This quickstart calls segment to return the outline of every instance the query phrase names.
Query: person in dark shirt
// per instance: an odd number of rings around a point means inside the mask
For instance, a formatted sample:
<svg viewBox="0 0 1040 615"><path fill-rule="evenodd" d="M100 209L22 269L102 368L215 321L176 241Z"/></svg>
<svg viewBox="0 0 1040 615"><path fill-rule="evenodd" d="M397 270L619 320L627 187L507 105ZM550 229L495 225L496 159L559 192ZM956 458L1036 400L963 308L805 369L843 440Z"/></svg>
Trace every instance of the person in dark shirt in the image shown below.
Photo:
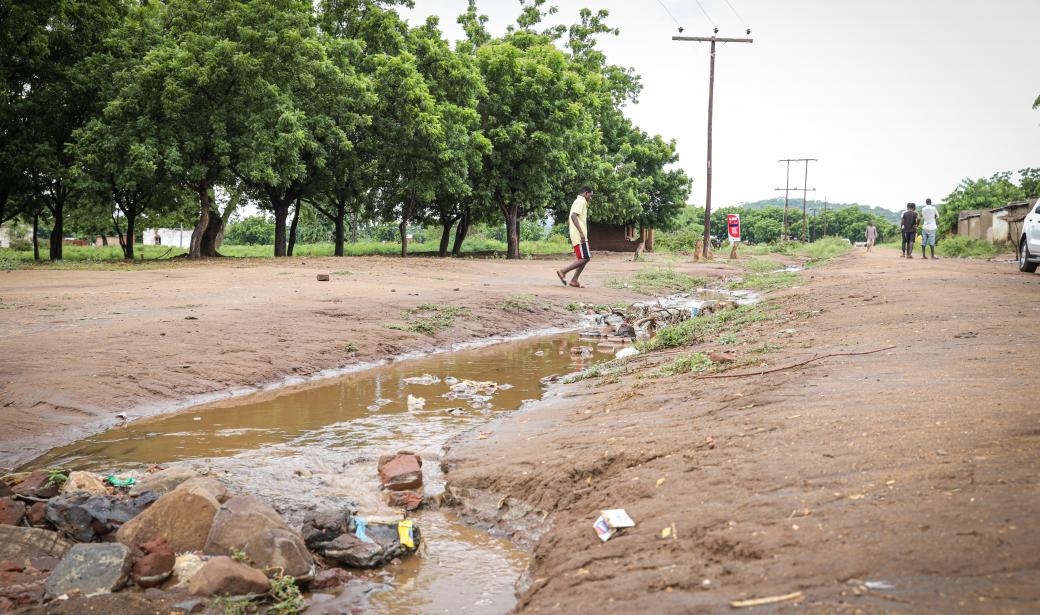
<svg viewBox="0 0 1040 615"><path fill-rule="evenodd" d="M913 252L916 240L918 220L916 209L916 204L911 202L907 204L907 208L903 213L901 219L902 243L902 250L901 257L908 258L913 258Z"/></svg>

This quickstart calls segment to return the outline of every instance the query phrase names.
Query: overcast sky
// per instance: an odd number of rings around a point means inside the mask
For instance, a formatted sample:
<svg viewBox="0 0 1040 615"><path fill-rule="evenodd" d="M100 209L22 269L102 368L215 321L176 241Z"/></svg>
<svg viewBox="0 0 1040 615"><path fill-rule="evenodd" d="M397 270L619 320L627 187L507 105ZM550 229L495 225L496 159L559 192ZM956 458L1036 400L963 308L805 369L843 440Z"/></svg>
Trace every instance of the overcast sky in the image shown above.
<svg viewBox="0 0 1040 615"><path fill-rule="evenodd" d="M786 177L780 158L819 158L809 168L809 185L832 202L856 202L900 210L908 201L941 200L963 178L1040 165L1040 111L1030 107L1040 92L1040 0L729 0L739 16L722 0L699 0L723 36L740 37L749 26L755 43L719 45L716 60L713 205L717 207L776 196ZM638 104L629 108L629 116L644 130L678 140L681 166L694 178L692 202L704 202L709 44L671 41L677 26L657 0L556 0L559 21L572 23L581 7L608 9L621 36L607 38L602 45L612 63L633 67L642 76L644 88ZM454 18L466 8L466 0L415 0L416 9L403 11L413 25L437 14L449 40L463 38ZM693 0L660 0L692 36L710 35L712 26ZM493 32L501 34L520 12L517 0L478 0ZM792 167L792 185L801 186L804 169Z"/></svg>

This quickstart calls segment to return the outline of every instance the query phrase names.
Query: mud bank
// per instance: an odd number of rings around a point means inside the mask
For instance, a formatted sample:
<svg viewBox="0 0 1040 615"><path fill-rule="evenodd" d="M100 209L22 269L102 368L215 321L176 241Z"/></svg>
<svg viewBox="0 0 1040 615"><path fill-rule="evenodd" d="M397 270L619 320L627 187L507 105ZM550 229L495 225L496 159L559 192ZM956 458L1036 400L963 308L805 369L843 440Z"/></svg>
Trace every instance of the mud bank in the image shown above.
<svg viewBox="0 0 1040 615"><path fill-rule="evenodd" d="M695 265L678 262L632 263L624 255L597 255L597 265L585 274L589 290L560 287L549 262L459 259L307 258L254 261L227 260L179 264L153 270L87 271L13 271L0 274L0 402L6 429L0 436L0 466L13 467L47 449L92 434L128 419L316 378L400 355L427 352L469 341L569 325L575 316L564 308L570 303L594 300L598 303L630 302L641 296L628 289L595 288L650 266L665 266L697 276L727 275L735 269L726 265ZM331 273L331 282L316 282L316 273Z"/></svg>
<svg viewBox="0 0 1040 615"><path fill-rule="evenodd" d="M731 601L787 595L804 610L811 612L1028 612L1040 605L1036 553L1040 543L1040 493L1033 487L1040 467L1040 410L1029 393L1040 352L1039 308L1035 306L1040 276L1023 276L1000 264L958 261L900 262L894 251L881 250L868 255L854 254L801 274L802 286L765 295L764 319L700 337L688 347L640 355L618 370L553 389L544 400L453 442L441 464L463 520L532 547L532 561L520 588L518 612L729 612ZM693 373L665 375L675 359L693 352L723 351L748 364L728 373L748 373L797 366L757 376L704 379ZM625 508L637 526L602 543L591 528L600 509ZM843 355L889 347L893 349L860 356Z"/></svg>

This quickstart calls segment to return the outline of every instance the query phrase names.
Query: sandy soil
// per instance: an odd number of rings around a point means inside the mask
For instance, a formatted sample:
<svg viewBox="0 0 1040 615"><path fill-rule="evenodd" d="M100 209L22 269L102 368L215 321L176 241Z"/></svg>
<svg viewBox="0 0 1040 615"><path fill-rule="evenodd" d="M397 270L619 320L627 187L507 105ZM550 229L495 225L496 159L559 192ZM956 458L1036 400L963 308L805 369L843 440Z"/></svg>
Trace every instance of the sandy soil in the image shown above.
<svg viewBox="0 0 1040 615"><path fill-rule="evenodd" d="M575 323L575 315L563 308L573 302L613 303L638 297L633 291L602 288L607 279L626 275L643 267L626 255L597 253L582 279L590 288L582 290L561 287L552 270L566 262L565 258L529 261L417 258L317 258L233 260L172 264L149 270L82 271L37 270L0 272L0 401L4 428L0 436L0 466L12 467L53 446L116 423L121 412L130 419L193 405L255 387L319 375L323 372L415 351L427 351L454 343ZM389 329L386 325L407 322L403 311L425 303L467 308L450 329L429 335ZM677 264L677 269L705 275L732 272L732 267ZM533 311L507 309L509 298L530 293ZM330 282L316 282L316 273L332 273Z"/></svg>
<svg viewBox="0 0 1040 615"><path fill-rule="evenodd" d="M737 332L742 343L719 348L713 339L694 348L747 354L752 348L774 343L781 349L760 356L769 367L783 367L821 354L894 348L873 354L826 358L805 366L761 376L697 380L691 375L659 376L659 365L676 357L659 353L638 358L618 383L595 379L561 387L546 401L457 442L444 462L452 491L464 500L467 517L534 545L534 557L516 609L522 612L730 612L729 601L803 592L804 597L753 611L950 613L955 612L1027 613L1040 611L1040 417L1037 368L1040 363L1040 275L1022 274L1011 264L954 260L906 261L884 248L872 254L855 253L803 274L805 285L766 296L784 317ZM638 525L603 544L593 532L592 522L603 508L625 508Z"/></svg>

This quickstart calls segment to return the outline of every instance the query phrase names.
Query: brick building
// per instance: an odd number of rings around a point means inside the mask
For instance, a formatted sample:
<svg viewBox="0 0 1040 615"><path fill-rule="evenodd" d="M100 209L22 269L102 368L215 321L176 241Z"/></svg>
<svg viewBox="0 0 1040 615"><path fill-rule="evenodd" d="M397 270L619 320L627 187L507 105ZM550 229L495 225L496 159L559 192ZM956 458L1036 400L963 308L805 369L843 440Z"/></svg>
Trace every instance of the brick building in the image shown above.
<svg viewBox="0 0 1040 615"><path fill-rule="evenodd" d="M588 226L589 243L593 250L599 250L621 252L635 252L641 240L645 242L644 251L653 252L654 232L652 228L643 229L642 235L636 225L629 225L606 224L590 222Z"/></svg>

